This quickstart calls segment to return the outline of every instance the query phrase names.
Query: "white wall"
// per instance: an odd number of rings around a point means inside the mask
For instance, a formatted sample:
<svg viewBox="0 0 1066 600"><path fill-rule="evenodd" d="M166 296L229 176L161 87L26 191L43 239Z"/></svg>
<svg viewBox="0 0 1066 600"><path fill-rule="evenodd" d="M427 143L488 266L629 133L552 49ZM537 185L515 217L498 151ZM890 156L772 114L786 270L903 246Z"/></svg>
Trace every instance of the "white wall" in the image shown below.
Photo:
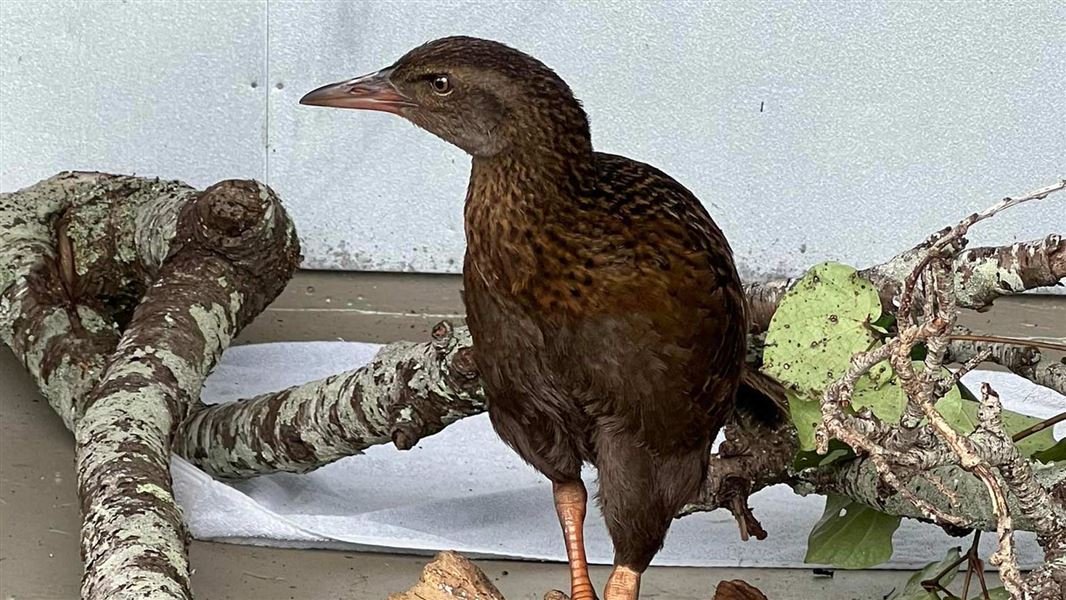
<svg viewBox="0 0 1066 600"><path fill-rule="evenodd" d="M0 1L0 190L11 191L64 169L95 169L183 179L199 187L223 178L259 178L279 191L295 218L305 246L306 267L457 272L463 247L461 208L468 167L465 155L392 116L298 106L299 96L316 86L385 66L415 44L457 33L495 38L534 54L558 70L586 103L597 147L656 164L697 192L730 237L742 266L750 276L791 272L827 258L868 265L1001 196L1052 182L1066 173L1066 2L1014 4L905 2L887 3L491 2L18 2ZM976 242L1008 242L1066 230L1066 205L1061 199L1019 209L978 230Z"/></svg>

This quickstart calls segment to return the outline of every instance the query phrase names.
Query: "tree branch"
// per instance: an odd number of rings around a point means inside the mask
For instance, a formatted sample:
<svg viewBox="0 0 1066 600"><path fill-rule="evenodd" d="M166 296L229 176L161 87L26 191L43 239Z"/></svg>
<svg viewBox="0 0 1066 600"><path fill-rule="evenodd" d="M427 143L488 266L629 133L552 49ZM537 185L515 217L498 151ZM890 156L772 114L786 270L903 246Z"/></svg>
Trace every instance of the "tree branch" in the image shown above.
<svg viewBox="0 0 1066 600"><path fill-rule="evenodd" d="M464 328L456 331L445 321L434 328L432 343L396 343L383 348L367 366L253 399L202 408L180 426L174 450L208 473L225 478L240 478L278 471L301 472L312 470L346 456L357 454L369 447L393 441L399 449L410 449L420 440L461 418L485 411L483 394L473 361L470 335Z"/></svg>
<svg viewBox="0 0 1066 600"><path fill-rule="evenodd" d="M66 424L75 430L78 485L82 506L83 598L190 597L185 528L170 488L169 460L172 431L198 400L202 382L233 335L279 293L299 260L296 235L274 192L254 182L226 181L199 193L181 184L93 173L65 173L0 199L4 254L0 256L0 335L27 367Z"/></svg>
<svg viewBox="0 0 1066 600"><path fill-rule="evenodd" d="M959 254L953 262L956 289L960 290L959 307L976 310L987 307L997 298L1037 288L1061 285L1066 275L1066 240L1060 235L1054 234L1042 239L1016 243L1008 246L972 248ZM886 309L897 306L907 274L917 265L926 249L926 242L902 253L883 263L860 271L860 275L875 285ZM753 331L765 331L782 297L799 280L791 278L746 284Z"/></svg>
<svg viewBox="0 0 1066 600"><path fill-rule="evenodd" d="M953 340L948 344L947 358L949 362L967 362L982 352L988 352L988 360L1007 368L1014 373L1032 382L1060 393L1066 396L1066 364L1062 359L1055 361L1046 359L1039 350L1033 347L1001 343L994 343L966 340Z"/></svg>

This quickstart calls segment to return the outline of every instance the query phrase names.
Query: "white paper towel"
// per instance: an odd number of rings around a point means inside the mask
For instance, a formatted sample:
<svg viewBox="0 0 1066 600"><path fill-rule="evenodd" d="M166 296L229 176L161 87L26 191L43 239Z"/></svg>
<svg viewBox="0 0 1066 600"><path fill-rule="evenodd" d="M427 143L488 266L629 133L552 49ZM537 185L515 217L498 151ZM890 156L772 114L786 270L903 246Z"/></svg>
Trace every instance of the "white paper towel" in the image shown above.
<svg viewBox="0 0 1066 600"><path fill-rule="evenodd" d="M347 458L308 474L272 474L233 484L220 483L179 458L174 458L174 485L192 533L196 538L271 546L377 550L426 553L450 548L470 555L565 561L565 554L548 482L519 459L495 435L485 414L460 421L403 453L390 445L372 448L363 455ZM821 514L824 501L820 496L800 497L783 485L758 492L751 501L755 512L770 535L765 541L740 542L734 519L725 511L697 514L674 522L665 545L652 564L682 566L735 566L802 567L808 533ZM207 403L232 401L316 379L363 365L375 354L378 345L346 342L309 342L242 346L229 349L207 382L203 396ZM963 380L975 389L982 380L992 383L1008 408L1043 418L1064 410L1066 398L1008 374L976 371ZM887 568L910 568L941 558L946 549L966 542L943 534L938 528L905 519L894 538L895 553ZM612 548L597 509L590 503L585 537L590 563L611 564ZM1040 552L1032 536L1023 533L1018 554L1025 563L1039 563ZM584 473L591 492L595 487L593 470ZM991 553L992 536L984 536Z"/></svg>

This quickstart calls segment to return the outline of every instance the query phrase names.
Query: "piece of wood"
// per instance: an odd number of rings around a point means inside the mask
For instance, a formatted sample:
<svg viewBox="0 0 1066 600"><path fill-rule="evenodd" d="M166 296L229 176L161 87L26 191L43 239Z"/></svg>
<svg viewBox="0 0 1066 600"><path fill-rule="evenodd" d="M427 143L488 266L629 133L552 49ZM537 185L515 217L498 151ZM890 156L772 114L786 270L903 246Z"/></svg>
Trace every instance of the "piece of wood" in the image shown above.
<svg viewBox="0 0 1066 600"><path fill-rule="evenodd" d="M717 587L713 600L768 600L766 596L759 590L753 586L742 580L732 580L730 581L721 581Z"/></svg>
<svg viewBox="0 0 1066 600"><path fill-rule="evenodd" d="M482 571L469 560L455 552L445 551L437 554L433 561L427 564L418 583L407 591L390 595L388 600L504 600L503 596Z"/></svg>

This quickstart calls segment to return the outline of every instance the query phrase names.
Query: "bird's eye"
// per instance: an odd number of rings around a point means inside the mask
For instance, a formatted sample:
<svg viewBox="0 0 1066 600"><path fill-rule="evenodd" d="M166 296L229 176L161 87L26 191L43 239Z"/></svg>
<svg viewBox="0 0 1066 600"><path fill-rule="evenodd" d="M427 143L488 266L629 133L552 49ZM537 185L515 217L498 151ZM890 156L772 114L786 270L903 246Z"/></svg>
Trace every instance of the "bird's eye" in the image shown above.
<svg viewBox="0 0 1066 600"><path fill-rule="evenodd" d="M443 75L436 75L430 81L431 87L436 94L443 96L450 94L453 88L447 76Z"/></svg>

